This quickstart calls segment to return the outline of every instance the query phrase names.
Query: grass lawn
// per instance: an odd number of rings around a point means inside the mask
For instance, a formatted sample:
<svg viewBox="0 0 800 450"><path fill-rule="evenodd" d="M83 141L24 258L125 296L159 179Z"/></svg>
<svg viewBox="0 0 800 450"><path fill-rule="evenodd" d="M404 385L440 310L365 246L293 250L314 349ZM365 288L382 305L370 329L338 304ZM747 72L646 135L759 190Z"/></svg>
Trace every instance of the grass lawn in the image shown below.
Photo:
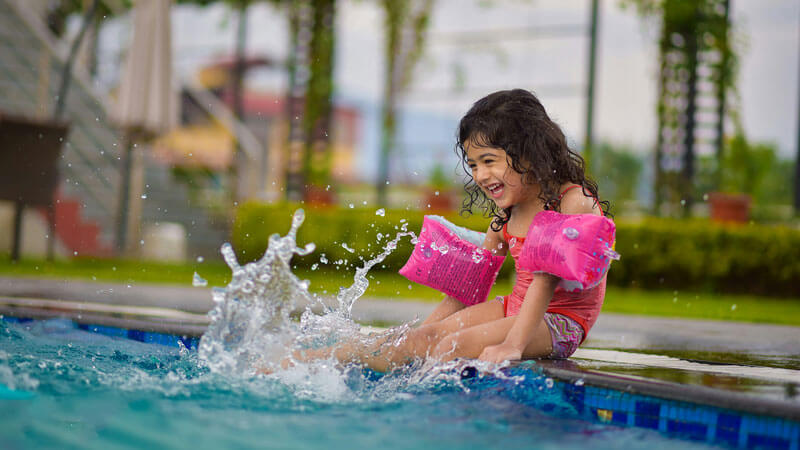
<svg viewBox="0 0 800 450"><path fill-rule="evenodd" d="M676 291L646 291L613 287L608 287L603 311L608 312L674 317L714 319L794 325L800 326L800 299L782 299L763 297ZM223 263L215 261L196 262L183 264L163 264L139 261L78 259L63 261L24 260L12 264L6 256L0 255L0 276L12 276L91 280L104 282L147 283L191 286L194 271L208 281L210 286L224 286L230 279L230 270ZM412 283L396 273L375 272L369 274L371 284L365 296L372 297L438 302L443 296L435 290ZM341 286L351 285L354 271L333 269L312 271L307 269L298 269L294 272L302 279L308 279L314 292L335 294ZM502 279L493 287L490 297L507 294L511 288L510 280Z"/></svg>

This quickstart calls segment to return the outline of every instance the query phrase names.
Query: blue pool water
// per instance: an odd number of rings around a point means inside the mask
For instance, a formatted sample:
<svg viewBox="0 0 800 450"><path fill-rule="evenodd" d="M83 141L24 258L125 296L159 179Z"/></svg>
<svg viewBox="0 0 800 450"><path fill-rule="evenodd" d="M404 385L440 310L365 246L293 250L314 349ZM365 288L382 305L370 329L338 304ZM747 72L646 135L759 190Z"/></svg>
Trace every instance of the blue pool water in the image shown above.
<svg viewBox="0 0 800 450"><path fill-rule="evenodd" d="M709 447L697 443L668 437L656 431L599 422L591 413L577 411L550 379L537 373L533 365L512 370L504 381L490 376L461 382L459 367L447 367L420 373L419 367L381 377L354 368L347 370L321 364L266 376L228 376L210 371L198 359L197 352L83 331L70 321L56 320L16 323L0 320L0 448L246 448L250 447L273 448L452 448L640 448L644 449Z"/></svg>

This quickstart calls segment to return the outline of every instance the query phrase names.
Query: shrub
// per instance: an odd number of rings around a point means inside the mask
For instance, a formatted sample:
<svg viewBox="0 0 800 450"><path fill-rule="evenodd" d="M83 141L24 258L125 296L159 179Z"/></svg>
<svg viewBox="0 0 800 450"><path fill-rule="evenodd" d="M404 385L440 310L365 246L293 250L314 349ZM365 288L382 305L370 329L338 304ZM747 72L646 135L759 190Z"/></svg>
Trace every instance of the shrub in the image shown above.
<svg viewBox="0 0 800 450"><path fill-rule="evenodd" d="M674 289L800 297L800 231L788 227L757 225L734 226L715 224L702 220L649 219L636 223L618 222L616 248L623 258L613 264L608 279L611 285L652 289ZM384 216L377 216L374 209L361 208L347 209L332 207L309 208L298 204L271 204L247 203L239 208L233 232L233 242L242 262L259 259L266 249L269 236L274 233L285 235L289 229L293 212L300 207L306 208L306 219L298 233L298 245L315 242L317 251L308 256L294 258L293 263L299 267L308 267L319 262L323 253L330 264L342 259L349 266L361 266L361 259L368 259L381 252L387 235L393 238L405 222L409 231L418 233L422 225L423 212L387 209ZM374 269L396 271L405 263L413 248L405 237L393 253ZM471 229L486 230L490 220L477 215L462 217L454 213L447 216L448 220ZM513 261L508 257L500 276L506 276L513 272ZM385 237L377 243L378 232ZM344 247L343 243L353 250L353 254Z"/></svg>
<svg viewBox="0 0 800 450"><path fill-rule="evenodd" d="M320 262L323 254L329 265L339 261L346 261L346 265L361 266L363 260L372 258L382 252L387 240L394 238L406 223L408 230L418 234L421 228L424 214L420 211L386 210L384 216L378 216L373 208L312 207L298 204L265 204L249 202L238 208L232 239L240 261L252 261L261 257L266 249L269 236L274 233L284 235L289 231L292 215L297 208L306 209L306 217L298 232L297 241L301 247L310 241L316 243L316 250L310 255L293 259L293 264L299 267L307 267ZM409 238L402 238L397 247L384 261L372 270L398 271L409 257L413 248ZM477 230L486 230L490 220L477 215L466 217L453 213L446 215L447 219L458 225ZM502 273L507 274L513 271L513 264L507 264ZM378 242L379 233L384 237ZM342 244L355 251L350 252Z"/></svg>
<svg viewBox="0 0 800 450"><path fill-rule="evenodd" d="M785 226L747 225L742 226L716 224L701 220L682 220L649 219L637 224L618 223L617 242L616 248L623 258L609 270L609 283L620 286L700 290L717 292L744 293L777 296L800 296L800 254L800 231Z"/></svg>

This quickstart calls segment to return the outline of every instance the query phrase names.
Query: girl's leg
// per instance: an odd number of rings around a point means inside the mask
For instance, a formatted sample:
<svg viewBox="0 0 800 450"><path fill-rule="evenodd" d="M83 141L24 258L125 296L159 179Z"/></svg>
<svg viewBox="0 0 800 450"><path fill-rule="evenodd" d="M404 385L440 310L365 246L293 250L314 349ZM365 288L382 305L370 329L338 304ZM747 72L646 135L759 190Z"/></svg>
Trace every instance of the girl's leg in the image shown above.
<svg viewBox="0 0 800 450"><path fill-rule="evenodd" d="M306 361L328 357L332 354L340 362L353 362L365 365L373 370L384 372L400 365L406 364L416 358L428 356L443 338L464 329L470 328L488 322L494 322L502 318L504 314L502 301L492 300L465 308L440 321L424 325L409 331L395 343L390 341L393 337L387 337L366 345L359 342L355 342L338 345L332 348L311 350L294 354L297 360Z"/></svg>
<svg viewBox="0 0 800 450"><path fill-rule="evenodd" d="M488 346L500 344L504 341L515 320L515 317L506 317L501 319L476 325L468 328L456 331L441 339L432 352L431 356L442 361L447 361L457 358L478 358L483 350ZM550 330L543 319L536 329L530 342L523 352L523 358L530 358L545 357L551 354L553 348Z"/></svg>

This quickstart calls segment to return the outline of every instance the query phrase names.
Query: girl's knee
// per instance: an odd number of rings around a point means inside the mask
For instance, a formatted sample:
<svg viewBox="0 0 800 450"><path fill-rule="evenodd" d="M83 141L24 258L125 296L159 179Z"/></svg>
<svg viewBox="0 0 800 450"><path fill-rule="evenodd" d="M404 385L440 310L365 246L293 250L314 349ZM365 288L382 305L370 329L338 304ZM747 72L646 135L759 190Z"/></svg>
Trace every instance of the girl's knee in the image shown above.
<svg viewBox="0 0 800 450"><path fill-rule="evenodd" d="M457 356L457 352L459 345L459 333L455 333L449 334L440 340L431 352L431 356L437 359L442 359L449 355L453 357Z"/></svg>
<svg viewBox="0 0 800 450"><path fill-rule="evenodd" d="M431 324L424 325L412 330L407 336L406 338L412 346L421 349L432 349L438 342L442 333L441 328L438 323L433 323Z"/></svg>

